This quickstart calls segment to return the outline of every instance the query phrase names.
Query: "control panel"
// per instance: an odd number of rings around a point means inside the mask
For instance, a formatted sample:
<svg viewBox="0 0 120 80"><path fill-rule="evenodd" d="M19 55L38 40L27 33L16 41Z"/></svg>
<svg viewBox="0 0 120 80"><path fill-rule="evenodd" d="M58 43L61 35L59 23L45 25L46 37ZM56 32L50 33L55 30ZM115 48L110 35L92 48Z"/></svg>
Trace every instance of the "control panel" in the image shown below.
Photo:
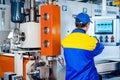
<svg viewBox="0 0 120 80"><path fill-rule="evenodd" d="M114 28L115 30L114 21L113 19L104 19L102 20L95 20L94 23L95 30L93 31L95 31L95 35L96 37L99 41L100 42L106 45L109 44L111 44L115 45L116 43L115 44L116 39L115 41L115 37L114 33L115 35Z"/></svg>
<svg viewBox="0 0 120 80"><path fill-rule="evenodd" d="M118 18L114 17L110 17L106 16L108 17L103 16L105 17L99 16L101 17L94 17L92 20L93 22L91 27L95 29L90 29L93 30L92 33L93 35L92 36L96 37L99 41L101 43L105 45L106 46L115 46L119 45L120 41L119 33L120 34L119 32L120 28L119 29L120 23L119 22L120 20Z"/></svg>

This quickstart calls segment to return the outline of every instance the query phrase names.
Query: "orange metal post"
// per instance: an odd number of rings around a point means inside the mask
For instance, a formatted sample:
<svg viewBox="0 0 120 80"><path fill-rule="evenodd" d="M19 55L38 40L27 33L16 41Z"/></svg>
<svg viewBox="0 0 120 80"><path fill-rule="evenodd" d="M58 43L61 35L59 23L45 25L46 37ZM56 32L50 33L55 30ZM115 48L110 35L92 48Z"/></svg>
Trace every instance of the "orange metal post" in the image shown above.
<svg viewBox="0 0 120 80"><path fill-rule="evenodd" d="M42 4L40 13L41 17L40 22L41 20L40 24L41 22L41 55L46 56L56 56L60 55L60 49L61 51L60 42L60 7L57 5L49 4L47 5L43 5Z"/></svg>

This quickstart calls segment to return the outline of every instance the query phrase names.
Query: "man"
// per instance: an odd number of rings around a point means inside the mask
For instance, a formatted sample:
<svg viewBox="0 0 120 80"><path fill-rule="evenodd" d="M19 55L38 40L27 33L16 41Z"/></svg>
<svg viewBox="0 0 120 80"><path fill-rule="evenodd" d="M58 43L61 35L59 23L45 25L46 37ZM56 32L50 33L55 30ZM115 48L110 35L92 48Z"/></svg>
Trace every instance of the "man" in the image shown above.
<svg viewBox="0 0 120 80"><path fill-rule="evenodd" d="M104 46L98 42L99 41L95 38L86 34L86 32L88 29L91 21L89 16L85 13L81 13L79 14L75 17L75 21L76 29L73 30L72 33L67 36L62 40L62 44L64 51L64 55L66 63L66 80L99 80L98 74L96 68L95 69L94 57L101 53L104 48Z"/></svg>

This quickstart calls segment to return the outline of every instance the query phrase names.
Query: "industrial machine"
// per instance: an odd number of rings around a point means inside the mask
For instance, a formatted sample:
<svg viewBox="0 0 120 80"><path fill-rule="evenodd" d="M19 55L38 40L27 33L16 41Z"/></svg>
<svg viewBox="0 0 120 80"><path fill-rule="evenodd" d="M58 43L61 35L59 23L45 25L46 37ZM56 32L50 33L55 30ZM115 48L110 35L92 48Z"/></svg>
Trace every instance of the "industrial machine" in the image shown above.
<svg viewBox="0 0 120 80"><path fill-rule="evenodd" d="M21 23L20 26L18 37L17 37L19 41L17 41L19 45L17 46L19 47L17 51L13 50L13 52L15 55L14 60L15 58L15 73L17 73L19 75L23 75L23 73L27 76L23 78L27 80L36 79L52 79L52 80L56 79L55 74L56 76L56 69L53 67L57 67L56 66L57 55L58 57L60 54L60 19L60 7L49 3L46 5L42 5L40 8L40 15L41 15L40 19L40 23L36 23L35 16L35 0L31 0L30 18L30 22ZM26 63L26 73L23 72L24 67L23 66L24 63L23 62L24 58L21 59L22 55L25 55L23 54L27 55L26 54L34 57L35 58L31 61L28 61L27 65ZM56 9L57 14L54 12ZM55 20L56 22L53 21ZM56 18L57 17L59 18Z"/></svg>
<svg viewBox="0 0 120 80"><path fill-rule="evenodd" d="M45 80L56 80L57 65L57 61L60 61L58 62L63 63L63 59L61 58L59 58L60 52L61 54L60 37L60 7L57 5L52 3L55 1L49 1L43 4L41 4L40 9L40 21L38 24L35 17L39 15L36 15L35 13L36 11L35 0L30 0L30 7L29 11L30 13L26 15L30 15L30 19L27 23L25 19L24 4L25 0L20 0L22 1L16 0L11 0L11 20L15 25L13 32L12 30L11 49L11 53L14 53L12 54L6 54L0 55L0 77L4 78L3 77L3 74L9 76L9 75L12 76L8 73L14 73L11 78L12 80L16 80L17 78L21 80L23 79L24 80L40 79ZM7 63L7 67L2 66ZM9 60L10 58L10 62L8 64L7 60Z"/></svg>

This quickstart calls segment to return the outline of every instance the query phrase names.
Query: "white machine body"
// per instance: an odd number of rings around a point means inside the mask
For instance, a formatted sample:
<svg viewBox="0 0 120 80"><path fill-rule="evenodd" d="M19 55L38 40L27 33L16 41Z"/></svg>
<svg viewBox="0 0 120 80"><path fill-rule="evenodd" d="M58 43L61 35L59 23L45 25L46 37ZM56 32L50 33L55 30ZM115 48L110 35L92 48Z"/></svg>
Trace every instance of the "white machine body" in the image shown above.
<svg viewBox="0 0 120 80"><path fill-rule="evenodd" d="M26 23L22 23L20 26L20 32L25 34L25 41L21 41L21 43L20 47L23 48L40 48L40 28L39 23L32 22L28 22Z"/></svg>
<svg viewBox="0 0 120 80"><path fill-rule="evenodd" d="M62 30L61 39L63 39L66 35L70 34L75 27L75 22L73 21L75 21L74 17L79 13L81 12L85 12L85 13L89 14L90 17L95 16L101 16L102 14L102 7L101 5L93 4L79 2L75 1L71 1L59 0L57 4L61 6L61 32ZM108 6L107 5L106 11L107 15L106 13L107 16L111 16L115 15L113 16L119 15L119 9L118 7Z"/></svg>

